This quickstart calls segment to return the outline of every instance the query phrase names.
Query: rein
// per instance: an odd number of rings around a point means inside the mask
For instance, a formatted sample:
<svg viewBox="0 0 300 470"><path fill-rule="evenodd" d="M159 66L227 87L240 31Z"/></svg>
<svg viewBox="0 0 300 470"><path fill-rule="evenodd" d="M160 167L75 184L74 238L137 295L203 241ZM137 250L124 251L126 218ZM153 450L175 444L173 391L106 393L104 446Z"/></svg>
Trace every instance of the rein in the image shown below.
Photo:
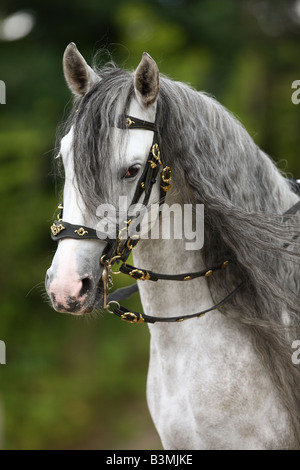
<svg viewBox="0 0 300 470"><path fill-rule="evenodd" d="M192 318L201 317L212 310L220 308L232 298L244 285L246 281L242 282L222 300L208 309L195 313L183 316L169 317L157 317L131 311L120 305L119 301L127 298L138 290L137 284L121 288L109 295L109 291L113 286L113 276L122 273L128 275L135 280L146 281L170 280L175 281L187 281L202 277L210 277L215 271L224 269L230 264L231 260L227 258L209 267L197 272L177 274L163 274L135 267L126 263L132 249L136 246L140 239L138 235L129 236L129 229L132 219L127 220L124 227L120 229L117 239L110 239L106 234L84 226L74 225L63 221L63 205L57 206L60 211L51 227L51 236L53 240L58 241L63 238L84 239L101 239L107 243L106 249L100 261L103 266L103 270L101 280L103 284L103 304L102 308L128 322L133 323L180 322ZM171 188L171 168L163 164L158 143L158 134L156 124L127 115L119 118L118 128L125 129L142 129L154 132L153 142L143 171L136 188L131 205L137 204L140 198L144 193L143 205L147 207L151 194L152 189L161 171L160 200L160 205L164 203L167 191ZM287 217L296 213L300 208L300 201L282 215ZM115 262L123 262L118 271L113 271L112 267ZM299 183L294 183L299 191Z"/></svg>

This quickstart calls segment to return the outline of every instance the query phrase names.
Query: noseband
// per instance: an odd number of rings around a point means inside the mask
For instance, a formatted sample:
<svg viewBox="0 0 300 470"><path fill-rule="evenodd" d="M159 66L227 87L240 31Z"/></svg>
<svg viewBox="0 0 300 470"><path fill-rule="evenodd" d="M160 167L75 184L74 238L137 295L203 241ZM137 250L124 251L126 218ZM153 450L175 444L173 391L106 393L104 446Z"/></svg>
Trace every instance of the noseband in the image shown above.
<svg viewBox="0 0 300 470"><path fill-rule="evenodd" d="M131 252L140 240L139 235L130 235L129 230L132 219L127 220L119 231L117 239L110 239L106 234L85 226L74 225L63 221L63 205L57 206L60 211L51 227L51 236L53 240L58 241L63 238L84 239L100 239L107 243L101 261L103 271L101 279L104 291L102 308L128 322L133 323L178 322L188 319L200 317L213 310L221 307L233 297L244 286L245 281L241 282L237 287L218 303L203 311L183 316L173 317L156 317L131 311L120 305L119 300L124 300L138 290L136 285L119 289L112 294L108 295L113 285L113 276L122 273L129 275L132 279L143 281L156 281L160 280L179 281L187 281L201 277L210 277L215 271L225 269L233 261L227 258L198 272L175 274L162 274L132 266L126 262ZM161 171L160 198L160 205L164 203L167 191L171 188L171 168L163 164L158 143L158 133L156 124L127 115L119 118L118 129L142 129L154 132L153 141L146 164L138 182L131 205L136 205L144 194L143 205L147 206L151 195L152 189ZM285 212L284 216L294 215L300 208L300 201ZM118 272L112 270L112 265L117 262L122 262ZM299 183L294 182L299 192Z"/></svg>

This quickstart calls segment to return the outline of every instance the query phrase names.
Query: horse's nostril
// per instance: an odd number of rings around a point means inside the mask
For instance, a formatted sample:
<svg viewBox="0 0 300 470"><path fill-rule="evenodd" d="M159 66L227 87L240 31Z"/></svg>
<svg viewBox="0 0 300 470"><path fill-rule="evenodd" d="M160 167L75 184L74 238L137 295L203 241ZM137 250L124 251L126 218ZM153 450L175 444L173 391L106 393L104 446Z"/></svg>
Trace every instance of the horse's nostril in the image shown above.
<svg viewBox="0 0 300 470"><path fill-rule="evenodd" d="M80 297L86 294L91 288L92 284L92 280L88 277L85 278L81 280L82 284L82 286L79 295Z"/></svg>

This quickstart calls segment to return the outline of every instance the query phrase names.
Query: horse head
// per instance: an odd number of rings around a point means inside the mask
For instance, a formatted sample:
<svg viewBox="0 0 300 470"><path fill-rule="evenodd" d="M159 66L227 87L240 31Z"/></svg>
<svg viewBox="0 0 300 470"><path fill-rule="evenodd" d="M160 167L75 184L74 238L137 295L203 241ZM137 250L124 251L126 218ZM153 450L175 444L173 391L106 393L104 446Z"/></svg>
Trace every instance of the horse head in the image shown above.
<svg viewBox="0 0 300 470"><path fill-rule="evenodd" d="M148 157L154 135L152 129L138 128L133 132L129 132L132 121L123 126L118 125L118 120L124 111L142 122L155 123L156 105L159 89L159 73L156 63L147 53L143 54L142 59L134 74L123 73L118 69L112 68L103 72L95 72L86 62L73 42L66 48L63 59L63 68L66 81L75 98L75 104L68 130L61 140L58 158L62 159L65 176L63 195L63 218L66 223L81 227L92 227L95 231L99 222L98 209L101 204L117 204L120 196L125 196L131 202ZM100 238L87 239L65 236L58 241L58 246L50 268L47 272L45 284L48 295L55 310L76 314L90 312L98 305L103 305L103 285L101 281L103 267L100 261L107 245L106 241ZM158 197L159 184L155 184L151 197ZM61 229L56 228L56 233Z"/></svg>

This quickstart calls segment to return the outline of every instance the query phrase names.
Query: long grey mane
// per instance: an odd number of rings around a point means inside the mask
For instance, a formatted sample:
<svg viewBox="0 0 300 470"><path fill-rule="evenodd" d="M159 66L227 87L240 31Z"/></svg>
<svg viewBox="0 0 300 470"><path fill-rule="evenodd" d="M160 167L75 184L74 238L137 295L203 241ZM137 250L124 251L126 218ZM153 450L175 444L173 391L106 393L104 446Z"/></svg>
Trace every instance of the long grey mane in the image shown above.
<svg viewBox="0 0 300 470"><path fill-rule="evenodd" d="M300 444L300 367L292 363L292 341L300 339L299 278L299 216L281 217L286 208L286 200L291 191L288 180L281 175L270 158L262 152L239 122L214 99L183 84L161 76L157 112L157 122L159 129L161 150L164 160L172 169L175 187L182 188L183 197L192 202L205 204L206 234L204 250L205 264L210 265L227 256L232 260L231 267L208 279L213 300L217 302L244 280L245 286L221 312L232 317L251 332L254 345L290 413L296 446ZM102 81L76 103L65 128L74 127L74 160L77 181L87 206L92 211L104 200L108 201L113 192L115 169L113 163L111 129L117 122L119 115L126 113L134 91L132 74L114 67L107 67L97 71Z"/></svg>

